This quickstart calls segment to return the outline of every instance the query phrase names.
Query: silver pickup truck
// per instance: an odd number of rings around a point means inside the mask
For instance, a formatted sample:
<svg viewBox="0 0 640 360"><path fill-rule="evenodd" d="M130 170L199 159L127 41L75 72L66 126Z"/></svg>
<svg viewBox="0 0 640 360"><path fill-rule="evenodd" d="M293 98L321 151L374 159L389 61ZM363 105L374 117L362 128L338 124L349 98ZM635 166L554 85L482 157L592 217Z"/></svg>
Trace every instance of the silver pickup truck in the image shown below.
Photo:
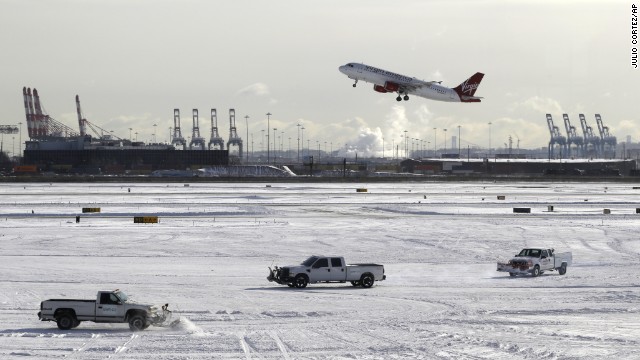
<svg viewBox="0 0 640 360"><path fill-rule="evenodd" d="M282 285L288 285L289 287L304 288L310 283L315 283L322 282L329 283L333 282L344 283L348 281L354 286L360 286L367 288L372 287L375 281L381 281L386 279L384 272L384 266L376 264L351 264L347 265L343 257L328 256L311 256L299 265L288 266L269 268L269 276L266 278L271 282L275 282Z"/></svg>
<svg viewBox="0 0 640 360"><path fill-rule="evenodd" d="M66 330L77 327L83 321L92 321L98 323L128 323L131 330L136 331L144 330L151 325L158 326L168 326L172 313L168 309L168 304L161 306L136 304L128 302L128 296L122 291L117 290L113 291L98 291L96 300L58 299L50 299L41 302L38 316L41 321L56 321L59 329Z"/></svg>

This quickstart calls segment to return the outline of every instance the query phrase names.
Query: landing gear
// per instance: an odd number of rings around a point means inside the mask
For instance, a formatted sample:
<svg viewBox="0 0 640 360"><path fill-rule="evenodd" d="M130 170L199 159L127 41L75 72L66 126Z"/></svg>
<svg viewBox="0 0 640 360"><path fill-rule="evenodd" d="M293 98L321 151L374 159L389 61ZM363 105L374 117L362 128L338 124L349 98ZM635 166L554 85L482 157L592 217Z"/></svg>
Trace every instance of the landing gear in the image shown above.
<svg viewBox="0 0 640 360"><path fill-rule="evenodd" d="M357 78L352 86L355 88L357 84L358 81Z"/></svg>
<svg viewBox="0 0 640 360"><path fill-rule="evenodd" d="M402 100L401 96L399 96L395 99L399 102L402 101Z"/></svg>
<svg viewBox="0 0 640 360"><path fill-rule="evenodd" d="M404 95L403 99L406 101L410 100L409 99L409 96L408 95Z"/></svg>
<svg viewBox="0 0 640 360"><path fill-rule="evenodd" d="M403 92L398 92L398 96L396 98L397 101L399 102L403 100L407 101L409 100L409 96L406 94L403 95L405 96L402 96Z"/></svg>

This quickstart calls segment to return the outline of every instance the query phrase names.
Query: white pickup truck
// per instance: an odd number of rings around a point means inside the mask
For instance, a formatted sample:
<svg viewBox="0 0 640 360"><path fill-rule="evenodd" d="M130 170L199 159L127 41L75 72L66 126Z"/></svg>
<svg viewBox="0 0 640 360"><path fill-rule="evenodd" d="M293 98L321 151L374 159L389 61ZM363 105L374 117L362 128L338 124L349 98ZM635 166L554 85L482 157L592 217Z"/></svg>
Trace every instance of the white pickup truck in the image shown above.
<svg viewBox="0 0 640 360"><path fill-rule="evenodd" d="M375 281L381 281L386 279L384 272L384 266L376 264L351 264L347 265L343 257L311 256L299 265L269 268L269 275L267 278L270 282L274 282L291 287L304 288L310 283L314 283L323 282L327 283L334 282L344 283L350 281L353 286L361 286L365 288L371 287Z"/></svg>
<svg viewBox="0 0 640 360"><path fill-rule="evenodd" d="M497 271L502 272L508 272L510 276L524 275L529 274L535 277L541 275L545 271L552 271L556 270L561 275L566 275L567 267L572 265L572 252L555 253L554 249L532 248L525 248L506 263L502 262L497 262Z"/></svg>
<svg viewBox="0 0 640 360"><path fill-rule="evenodd" d="M151 325L158 326L167 326L173 314L168 309L168 304L161 306L136 304L128 302L128 297L124 292L117 290L113 291L98 291L96 300L56 299L45 300L41 302L38 316L41 321L56 321L59 329L66 330L77 327L83 321L92 321L98 323L128 323L131 330L136 331L144 330Z"/></svg>

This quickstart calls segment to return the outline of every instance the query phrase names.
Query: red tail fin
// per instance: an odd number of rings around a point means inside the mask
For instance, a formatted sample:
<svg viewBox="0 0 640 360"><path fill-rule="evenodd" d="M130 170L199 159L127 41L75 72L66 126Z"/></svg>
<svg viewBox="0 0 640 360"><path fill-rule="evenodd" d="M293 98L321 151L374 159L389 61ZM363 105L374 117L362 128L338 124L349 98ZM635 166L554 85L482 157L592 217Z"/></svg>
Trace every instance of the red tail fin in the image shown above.
<svg viewBox="0 0 640 360"><path fill-rule="evenodd" d="M472 99L480 83L484 76L484 73L477 72L472 76L456 87L454 89L459 96L462 102L478 102L480 99Z"/></svg>

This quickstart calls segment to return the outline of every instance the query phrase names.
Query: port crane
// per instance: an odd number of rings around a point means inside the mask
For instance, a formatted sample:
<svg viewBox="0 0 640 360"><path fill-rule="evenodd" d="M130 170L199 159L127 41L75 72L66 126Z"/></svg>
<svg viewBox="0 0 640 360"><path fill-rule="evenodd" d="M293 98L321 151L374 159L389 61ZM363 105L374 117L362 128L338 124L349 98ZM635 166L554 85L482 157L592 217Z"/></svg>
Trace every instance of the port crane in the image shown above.
<svg viewBox="0 0 640 360"><path fill-rule="evenodd" d="M114 136L112 131L106 130L97 125L92 123L85 118L81 108L80 100L77 94L75 98L80 134L81 137L85 137L87 134L86 130L87 125L95 135L101 140L123 140L123 139L115 135Z"/></svg>
<svg viewBox="0 0 640 360"><path fill-rule="evenodd" d="M559 145L560 151L559 155L562 159L565 148L566 150L567 141L566 137L561 134L558 127L553 124L553 120L551 114L546 114L546 117L551 137L549 142L548 149L550 158L555 158L554 149L555 149L555 145Z"/></svg>
<svg viewBox="0 0 640 360"><path fill-rule="evenodd" d="M212 148L220 150L224 150L224 140L220 136L218 131L217 118L217 112L215 108L211 108L211 136L208 145L209 150L213 149Z"/></svg>
<svg viewBox="0 0 640 360"><path fill-rule="evenodd" d="M194 147L201 150L205 150L205 140L201 137L199 127L199 122L198 109L193 109L193 122L192 137L191 141L189 145L190 150L194 150Z"/></svg>
<svg viewBox="0 0 640 360"><path fill-rule="evenodd" d="M584 138L578 135L575 126L571 125L570 120L567 114L563 114L563 118L566 132L567 132L567 151L568 149L567 157L579 157L583 156L584 152ZM576 154L572 154L572 144L576 145Z"/></svg>
<svg viewBox="0 0 640 360"><path fill-rule="evenodd" d="M182 146L183 150L187 149L186 148L186 142L181 133L180 120L180 110L176 108L175 110L174 108L174 130L173 134L172 145L178 146Z"/></svg>
<svg viewBox="0 0 640 360"><path fill-rule="evenodd" d="M238 155L240 159L242 159L243 153L243 143L242 138L238 135L235 123L235 112L234 108L229 110L230 122L230 132L229 139L227 143L227 149L230 150L233 145L238 146Z"/></svg>

